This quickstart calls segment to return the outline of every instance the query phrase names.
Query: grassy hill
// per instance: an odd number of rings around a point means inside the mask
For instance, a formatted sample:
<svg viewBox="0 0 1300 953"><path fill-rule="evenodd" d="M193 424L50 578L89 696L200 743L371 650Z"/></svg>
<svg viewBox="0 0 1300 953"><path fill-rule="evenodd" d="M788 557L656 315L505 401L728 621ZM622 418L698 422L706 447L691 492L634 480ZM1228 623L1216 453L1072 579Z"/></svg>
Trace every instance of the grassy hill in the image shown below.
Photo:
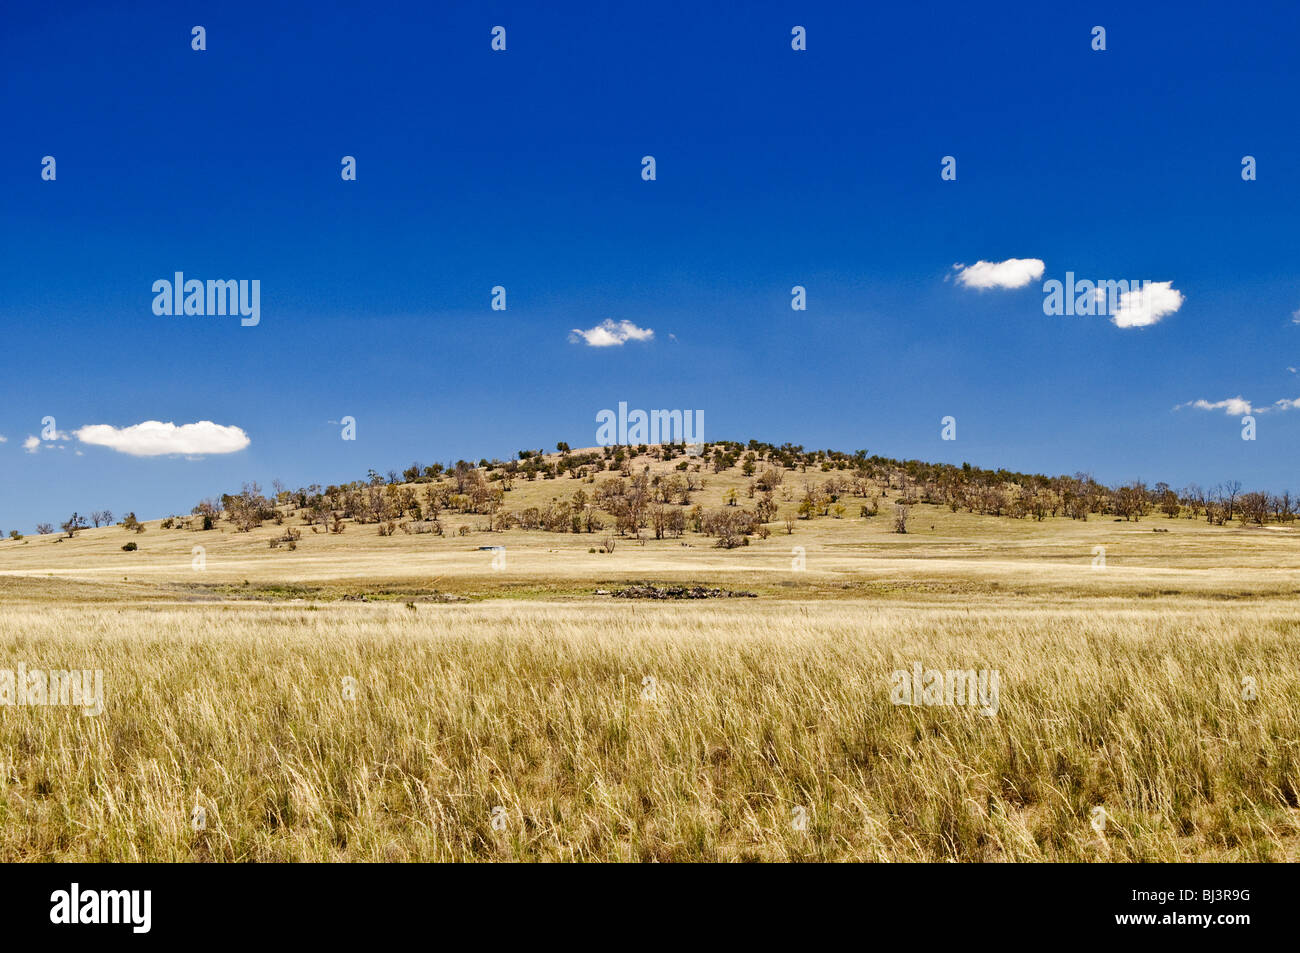
<svg viewBox="0 0 1300 953"><path fill-rule="evenodd" d="M486 467L474 471L500 498L475 511L450 476L362 487L358 492L423 501L432 490L452 501L437 513L400 511L385 519L344 515L341 504L328 508L335 518L320 522L307 502L328 492L286 491L242 532L228 508L205 532L197 515L145 521L142 533L111 526L0 542L0 577L22 577L87 583L129 597L249 596L334 599L356 594L379 598L494 597L582 597L601 587L638 580L747 587L765 596L792 598L905 598L909 593L964 598L976 593L1040 598L1285 596L1297 593L1300 541L1293 523L1223 524L1151 513L1136 521L1093 512L1089 518L992 516L916 499L925 493L888 470L834 494L818 489L843 475L815 467L782 470L781 483L765 495L738 462L715 471L707 459L678 455L664 461L651 447L616 470L588 469L580 475L501 481ZM656 540L649 514L635 528L619 526L616 514L596 504L599 489L609 481L625 485L643 473L651 493L666 480L692 478L688 501L660 505L680 512L684 529ZM768 494L774 509L760 531L739 537L736 548L721 548L718 536L696 530L692 516L752 510ZM574 532L566 519L557 531L519 528L518 515L571 504L585 495L597 526ZM799 511L811 488L824 508ZM906 505L906 533L897 532L897 513ZM560 453L529 458L553 466ZM604 455L597 447L563 456Z"/></svg>

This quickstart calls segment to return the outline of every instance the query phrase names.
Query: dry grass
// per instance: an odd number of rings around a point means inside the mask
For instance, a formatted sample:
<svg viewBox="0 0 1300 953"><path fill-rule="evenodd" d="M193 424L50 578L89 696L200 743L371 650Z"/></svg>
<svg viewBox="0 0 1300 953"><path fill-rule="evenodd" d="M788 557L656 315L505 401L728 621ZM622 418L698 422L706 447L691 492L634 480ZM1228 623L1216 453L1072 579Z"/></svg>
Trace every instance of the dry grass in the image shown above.
<svg viewBox="0 0 1300 953"><path fill-rule="evenodd" d="M764 604L686 605L492 603L467 606L337 604L322 608L249 604L158 608L16 609L0 622L7 653L34 666L105 668L107 709L96 718L65 709L0 708L0 758L8 783L0 801L0 858L24 859L163 860L788 860L1280 860L1293 857L1300 823L1300 684L1293 647L1300 628L1293 605L1206 609L878 608L862 603ZM890 672L918 661L937 668L995 668L1001 673L1000 711L992 719L965 708L900 708L889 702ZM1102 836L1088 822L1097 805L1111 818ZM1240 697L1245 674L1261 685L1255 702ZM207 809L206 830L190 829L195 805ZM795 808L807 809L807 831L794 829ZM503 806L506 829L494 830L489 816ZM645 676L656 679L654 700L642 697ZM343 697L348 676L356 679L355 699Z"/></svg>

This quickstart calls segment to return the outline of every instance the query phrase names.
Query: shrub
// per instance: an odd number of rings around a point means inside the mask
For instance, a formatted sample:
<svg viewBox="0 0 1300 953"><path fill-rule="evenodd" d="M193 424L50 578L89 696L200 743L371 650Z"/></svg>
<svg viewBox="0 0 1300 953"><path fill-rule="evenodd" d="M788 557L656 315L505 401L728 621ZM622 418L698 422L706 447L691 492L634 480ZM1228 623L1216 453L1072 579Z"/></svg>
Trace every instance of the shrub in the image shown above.
<svg viewBox="0 0 1300 953"><path fill-rule="evenodd" d="M290 550L296 550L296 542L301 539L301 531L295 528L291 527L281 536L269 539L269 547L273 549L278 547L281 543L285 543Z"/></svg>
<svg viewBox="0 0 1300 953"><path fill-rule="evenodd" d="M137 550L138 546L136 542L132 541L125 544L121 547L123 551L132 552Z"/></svg>
<svg viewBox="0 0 1300 953"><path fill-rule="evenodd" d="M748 534L754 532L760 524L757 520L756 514L750 511L729 506L721 510L710 511L704 514L701 521L702 531L707 535L718 537L718 546L725 548L734 548L748 544Z"/></svg>

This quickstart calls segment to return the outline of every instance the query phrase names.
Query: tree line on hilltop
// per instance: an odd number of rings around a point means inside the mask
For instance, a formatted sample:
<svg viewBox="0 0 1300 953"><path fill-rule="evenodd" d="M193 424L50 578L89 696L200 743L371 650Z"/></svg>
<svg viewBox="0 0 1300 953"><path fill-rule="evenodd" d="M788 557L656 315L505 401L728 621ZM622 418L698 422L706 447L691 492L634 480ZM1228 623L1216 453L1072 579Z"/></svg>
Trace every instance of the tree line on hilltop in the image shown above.
<svg viewBox="0 0 1300 953"><path fill-rule="evenodd" d="M983 516L1041 520L1054 516L1086 521L1091 515L1135 522L1155 512L1169 518L1204 519L1211 525L1293 523L1297 504L1289 492L1243 491L1241 481L1226 481L1207 489L1194 484L1179 489L1138 481L1108 487L1086 474L1051 476L885 457L751 441L715 442L689 448L682 444L615 446L577 452L561 441L553 454L521 449L515 459L409 466L403 470L369 471L365 479L337 485L290 488L276 479L269 497L256 482L245 483L239 492L203 500L187 515L162 520L163 529L211 530L224 521L238 533L295 516L314 533L343 533L348 523L375 525L385 537L395 532L445 534L444 521L454 516L477 524L460 523L453 532L531 530L565 533L610 533L639 540L681 537L688 529L717 539L720 546L746 545L752 535L767 538L774 522L792 534L798 521L847 516L876 517L882 500L894 492L893 529L905 533L910 506L927 504ZM576 480L581 486L540 506L508 507L508 496L517 482ZM723 506L707 510L693 500L710 477L738 470L744 482L724 494ZM76 512L61 526L68 539L89 526L113 525L113 514L105 509L83 517ZM270 543L295 546L301 532L292 529ZM133 512L117 523L132 532L144 532ZM649 462L672 463L671 469L652 472ZM39 524L41 535L53 533L53 525ZM612 550L613 537L607 536L601 546Z"/></svg>

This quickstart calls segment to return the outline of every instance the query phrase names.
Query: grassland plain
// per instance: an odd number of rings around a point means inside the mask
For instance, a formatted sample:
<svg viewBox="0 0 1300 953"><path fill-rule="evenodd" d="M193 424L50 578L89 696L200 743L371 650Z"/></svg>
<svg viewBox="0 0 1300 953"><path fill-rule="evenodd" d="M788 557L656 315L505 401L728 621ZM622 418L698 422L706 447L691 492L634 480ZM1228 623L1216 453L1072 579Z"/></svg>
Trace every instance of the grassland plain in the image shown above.
<svg viewBox="0 0 1300 953"><path fill-rule="evenodd" d="M887 517L804 520L730 551L689 530L681 539L618 540L613 552L598 552L600 535L485 530L468 514L467 535L377 534L373 526L349 525L343 534L304 532L294 549L268 545L286 527L269 523L248 532L110 528L0 542L0 667L104 670L105 712L91 718L70 707L0 707L0 860L854 860L935 861L1295 860L1300 844L1300 537L1290 528L1247 529L1182 519L1017 521L917 505L905 535L891 532ZM968 707L908 707L891 703L891 674L919 663L928 669L997 669L1001 696L993 718ZM636 581L748 590L757 598L639 602L598 594ZM566 479L517 483L506 503L524 506L573 490ZM724 473L709 479L698 500L712 507L743 481Z"/></svg>

